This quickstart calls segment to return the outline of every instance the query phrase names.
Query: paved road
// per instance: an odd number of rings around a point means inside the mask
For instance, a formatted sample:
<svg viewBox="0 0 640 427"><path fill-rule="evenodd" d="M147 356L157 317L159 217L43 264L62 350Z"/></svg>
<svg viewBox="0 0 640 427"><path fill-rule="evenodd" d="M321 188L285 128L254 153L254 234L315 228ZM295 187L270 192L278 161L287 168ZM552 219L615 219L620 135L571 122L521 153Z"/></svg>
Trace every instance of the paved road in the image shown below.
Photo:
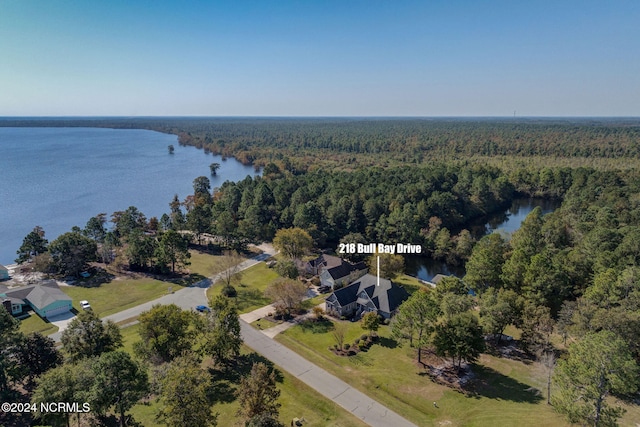
<svg viewBox="0 0 640 427"><path fill-rule="evenodd" d="M117 323L137 317L143 312L148 311L155 305L160 304L175 304L183 309L191 309L198 305L207 305L206 289L222 277L222 273L217 275L203 280L195 284L190 287L184 288L156 299L108 316L104 316L103 320L111 320ZM261 245L260 247L264 253L241 263L239 269L244 270L272 256L275 252L273 248L269 245ZM63 330L60 330L48 336L58 343Z"/></svg>
<svg viewBox="0 0 640 427"><path fill-rule="evenodd" d="M246 345L264 356L285 371L295 376L305 383L359 418L372 427L417 427L417 426L349 385L301 356L252 327L243 320L240 320L243 339ZM185 288L157 299L106 317L104 319L120 322L137 317L141 313L148 310L157 304L175 304L185 309L190 309L197 305L207 303L206 294L206 289L217 280L218 275L189 287ZM273 247L260 247L266 252L259 256L241 263L241 269L245 269L260 262L273 254ZM61 332L49 336L59 343Z"/></svg>
<svg viewBox="0 0 640 427"><path fill-rule="evenodd" d="M246 345L264 356L282 369L288 372L359 418L372 427L417 427L417 426L349 385L281 344L268 337L245 322L241 320L242 337Z"/></svg>

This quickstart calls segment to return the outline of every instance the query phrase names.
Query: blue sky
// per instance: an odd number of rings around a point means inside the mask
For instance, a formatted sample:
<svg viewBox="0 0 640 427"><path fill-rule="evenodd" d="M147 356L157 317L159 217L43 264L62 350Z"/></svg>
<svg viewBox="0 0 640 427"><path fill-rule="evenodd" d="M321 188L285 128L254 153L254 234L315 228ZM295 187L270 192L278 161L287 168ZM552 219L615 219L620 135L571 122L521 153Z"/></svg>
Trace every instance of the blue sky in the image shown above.
<svg viewBox="0 0 640 427"><path fill-rule="evenodd" d="M147 116L154 115L255 116L511 116L515 110L519 116L640 116L640 0L471 1L439 0L409 1L308 1L188 1L0 0L0 116L85 115Z"/></svg>

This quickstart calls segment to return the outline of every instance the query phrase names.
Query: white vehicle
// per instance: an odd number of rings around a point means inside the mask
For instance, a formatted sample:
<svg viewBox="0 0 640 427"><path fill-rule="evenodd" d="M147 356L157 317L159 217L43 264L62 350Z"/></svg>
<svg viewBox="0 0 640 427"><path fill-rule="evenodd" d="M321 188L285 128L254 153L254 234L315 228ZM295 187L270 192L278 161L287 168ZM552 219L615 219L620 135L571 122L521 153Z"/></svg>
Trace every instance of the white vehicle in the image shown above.
<svg viewBox="0 0 640 427"><path fill-rule="evenodd" d="M79 303L82 308L82 309L86 310L90 310L92 308L87 300L83 300Z"/></svg>

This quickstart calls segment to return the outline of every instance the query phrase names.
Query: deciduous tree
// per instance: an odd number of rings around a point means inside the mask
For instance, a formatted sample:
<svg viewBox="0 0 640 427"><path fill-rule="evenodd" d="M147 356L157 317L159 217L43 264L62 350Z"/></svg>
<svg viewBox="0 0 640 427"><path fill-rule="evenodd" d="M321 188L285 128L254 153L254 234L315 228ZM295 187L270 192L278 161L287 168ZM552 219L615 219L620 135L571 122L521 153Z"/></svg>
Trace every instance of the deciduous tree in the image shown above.
<svg viewBox="0 0 640 427"><path fill-rule="evenodd" d="M278 230L273 240L274 247L280 251L286 256L292 259L299 259L308 251L313 247L313 240L309 233L300 228L294 227L295 228L283 229Z"/></svg>
<svg viewBox="0 0 640 427"><path fill-rule="evenodd" d="M306 296L307 288L304 284L299 281L290 279L279 279L268 287L265 291L265 295L270 298L278 305L286 309L291 309L297 307L304 298Z"/></svg>
<svg viewBox="0 0 640 427"><path fill-rule="evenodd" d="M63 275L71 275L77 278L80 273L86 269L87 263L96 259L97 253L97 246L96 242L76 232L68 232L63 234L53 241L49 247L49 251L52 258L52 262L57 272Z"/></svg>
<svg viewBox="0 0 640 427"><path fill-rule="evenodd" d="M269 369L264 363L259 362L253 364L250 374L242 379L236 393L240 406L237 414L244 419L248 420L260 415L266 415L277 418L280 405L277 401L280 395L280 391L276 388L276 379L274 371Z"/></svg>
<svg viewBox="0 0 640 427"><path fill-rule="evenodd" d="M401 255L389 254L375 254L368 259L369 272L374 275L376 275L378 270L378 257L379 259L380 277L391 279L393 279L404 272L404 259Z"/></svg>
<svg viewBox="0 0 640 427"><path fill-rule="evenodd" d="M485 347L484 339L482 333L482 329L478 322L476 317L470 312L465 312L454 316L437 325L435 329L435 334L433 339L435 350L437 355L451 358L454 365L460 370L463 361L472 362L476 361Z"/></svg>
<svg viewBox="0 0 640 427"><path fill-rule="evenodd" d="M230 299L222 295L219 295L210 301L211 312L207 316L205 321L203 351L212 357L215 363L220 364L225 364L239 355L242 342L238 312L235 306Z"/></svg>
<svg viewBox="0 0 640 427"><path fill-rule="evenodd" d="M361 327L365 330L369 332L369 337L374 332L378 330L380 325L380 318L376 312L367 312L362 316L361 323Z"/></svg>
<svg viewBox="0 0 640 427"><path fill-rule="evenodd" d="M217 425L217 414L212 414L211 405L208 396L211 383L210 376L200 368L200 361L193 355L188 353L172 361L166 373L160 381L160 394L159 401L160 409L156 418L163 424L172 427L184 426L195 427L213 427Z"/></svg>
<svg viewBox="0 0 640 427"><path fill-rule="evenodd" d="M121 346L122 346L122 337L118 326L111 320L104 322L91 310L81 312L71 321L66 329L62 332L61 341L66 352L73 361L100 355L106 352L112 351Z"/></svg>
<svg viewBox="0 0 640 427"><path fill-rule="evenodd" d="M142 313L139 317L139 333L142 340L134 345L134 349L139 356L156 364L169 362L184 352L191 349L195 332L192 327L195 315L191 312L182 310L174 304L167 305L154 305L151 310Z"/></svg>
<svg viewBox="0 0 640 427"><path fill-rule="evenodd" d="M146 370L136 362L125 351L115 351L102 354L93 366L95 374L92 390L95 404L105 411L113 406L119 416L120 427L125 427L125 412L135 405L149 390L148 378Z"/></svg>

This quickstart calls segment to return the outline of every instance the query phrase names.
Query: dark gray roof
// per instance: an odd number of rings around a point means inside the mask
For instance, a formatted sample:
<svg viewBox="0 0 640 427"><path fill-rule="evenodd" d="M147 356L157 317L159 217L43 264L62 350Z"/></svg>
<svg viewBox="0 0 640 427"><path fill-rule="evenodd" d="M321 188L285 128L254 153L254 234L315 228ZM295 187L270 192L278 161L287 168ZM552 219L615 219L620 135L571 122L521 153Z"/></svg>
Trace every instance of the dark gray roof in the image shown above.
<svg viewBox="0 0 640 427"><path fill-rule="evenodd" d="M351 284L338 290L333 293L342 307L357 300L361 292L365 291L378 310L389 314L396 310L401 303L409 297L407 291L403 288L391 282L390 280L381 278L379 287L377 284L377 276L366 274Z"/></svg>
<svg viewBox="0 0 640 427"><path fill-rule="evenodd" d="M367 268L366 264L364 262L360 262L356 264L352 264L345 261L341 259L342 263L341 264L332 268L328 268L327 271L333 279L339 279L347 276L355 271L363 270Z"/></svg>
<svg viewBox="0 0 640 427"><path fill-rule="evenodd" d="M313 267L318 267L316 268L324 267L328 269L341 265L343 261L341 258L334 256L323 254L317 258L308 262Z"/></svg>

